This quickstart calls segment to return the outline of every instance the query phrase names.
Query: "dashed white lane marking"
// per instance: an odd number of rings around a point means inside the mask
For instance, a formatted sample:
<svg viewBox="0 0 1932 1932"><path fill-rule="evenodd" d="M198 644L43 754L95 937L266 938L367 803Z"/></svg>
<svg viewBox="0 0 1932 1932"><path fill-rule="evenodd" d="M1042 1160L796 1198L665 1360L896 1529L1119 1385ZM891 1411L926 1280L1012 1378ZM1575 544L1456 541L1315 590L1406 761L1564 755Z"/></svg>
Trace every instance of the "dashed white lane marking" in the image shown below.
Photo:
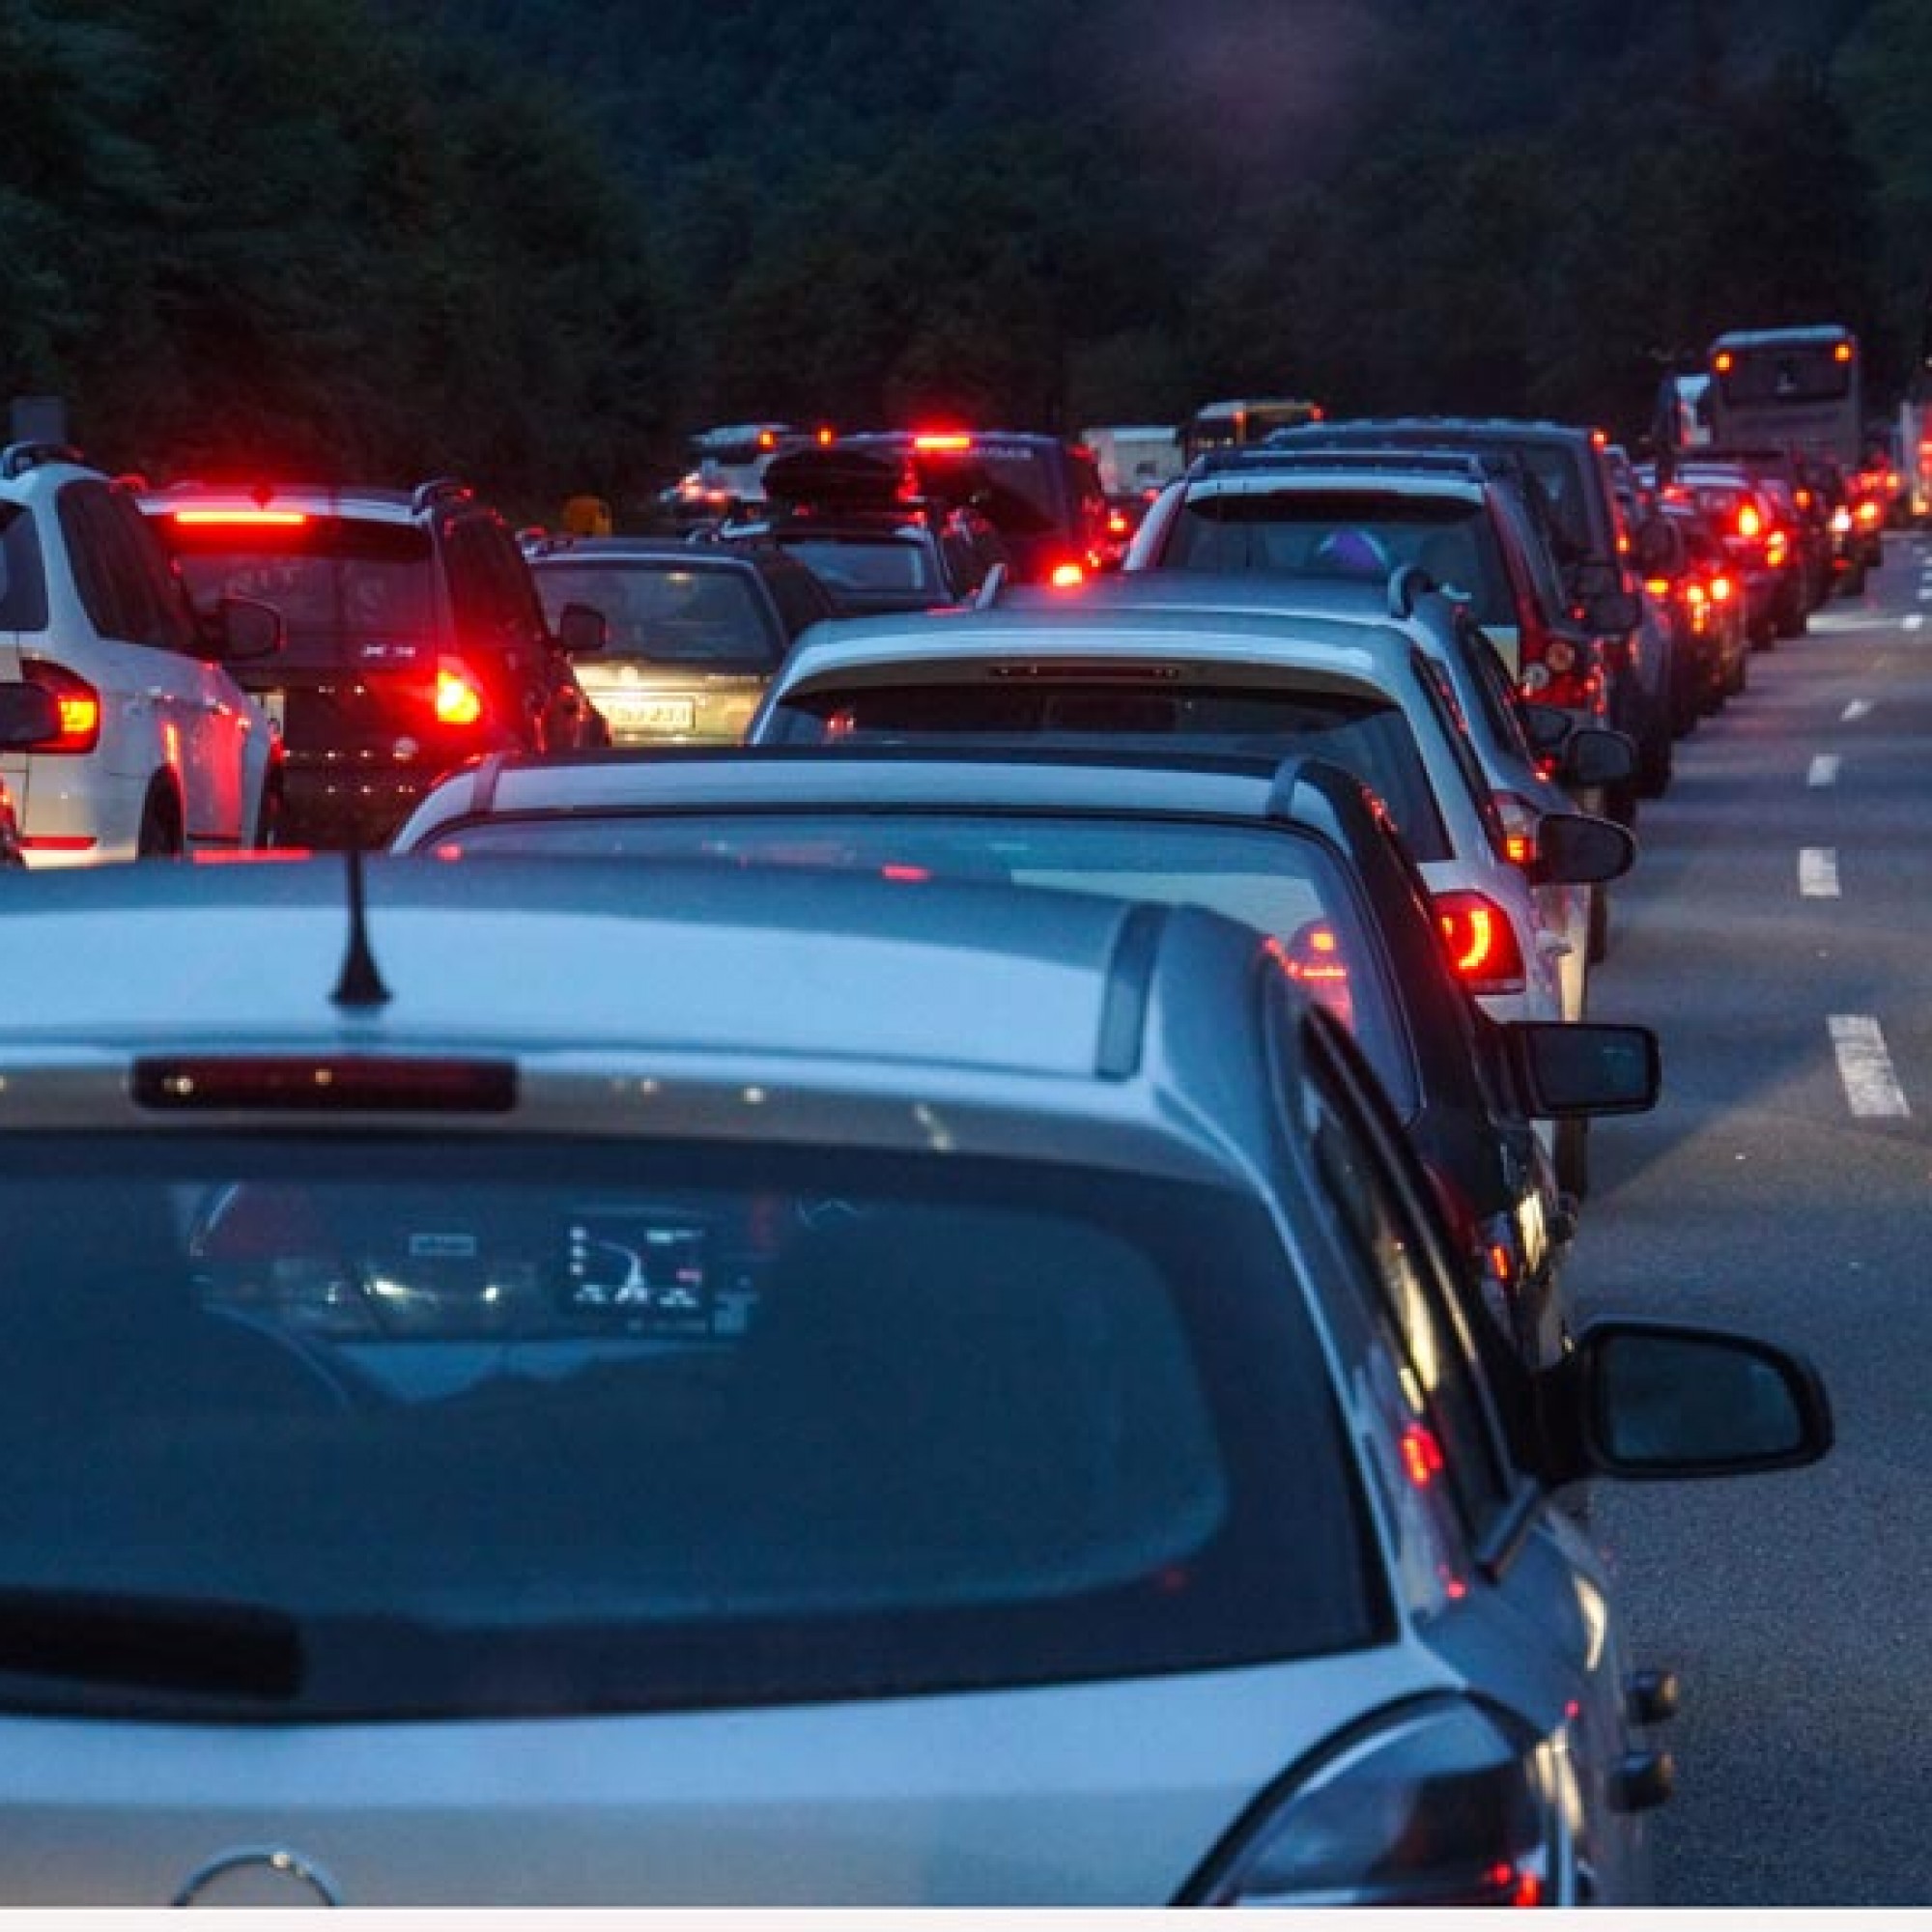
<svg viewBox="0 0 1932 1932"><path fill-rule="evenodd" d="M1811 759L1807 774L1807 785L1812 788L1829 787L1836 782L1841 765L1841 758L1836 754L1818 754Z"/></svg>
<svg viewBox="0 0 1932 1932"><path fill-rule="evenodd" d="M1917 632L1923 627L1925 619L1922 613L1913 613L1904 617L1902 621L1902 628L1908 632Z"/></svg>
<svg viewBox="0 0 1932 1932"><path fill-rule="evenodd" d="M1798 865L1799 887L1802 895L1807 897L1839 897L1840 892L1836 852L1830 848L1802 848L1799 854Z"/></svg>
<svg viewBox="0 0 1932 1932"><path fill-rule="evenodd" d="M1877 1020L1869 1016L1833 1015L1828 1020L1841 1081L1852 1115L1862 1118L1903 1118L1910 1115L1911 1109L1897 1079Z"/></svg>
<svg viewBox="0 0 1932 1932"><path fill-rule="evenodd" d="M1841 722L1856 723L1870 715L1875 708L1874 701L1863 699L1855 699L1846 704L1841 714Z"/></svg>

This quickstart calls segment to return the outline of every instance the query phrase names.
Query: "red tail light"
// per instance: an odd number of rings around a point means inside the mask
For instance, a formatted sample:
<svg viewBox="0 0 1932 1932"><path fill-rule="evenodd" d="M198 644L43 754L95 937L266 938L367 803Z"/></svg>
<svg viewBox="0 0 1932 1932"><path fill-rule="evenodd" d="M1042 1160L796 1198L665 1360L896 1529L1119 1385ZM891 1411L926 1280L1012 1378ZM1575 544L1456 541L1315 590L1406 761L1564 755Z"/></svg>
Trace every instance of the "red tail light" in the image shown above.
<svg viewBox="0 0 1932 1932"><path fill-rule="evenodd" d="M23 679L48 692L57 703L61 725L56 735L28 745L25 750L39 754L83 754L93 752L99 743L101 715L100 697L95 687L67 668L47 661L29 658L21 662Z"/></svg>
<svg viewBox="0 0 1932 1932"><path fill-rule="evenodd" d="M1721 575L1711 578L1707 592L1714 603L1725 603L1734 595L1734 585L1728 577Z"/></svg>
<svg viewBox="0 0 1932 1932"><path fill-rule="evenodd" d="M1064 561L1053 566L1048 579L1050 585L1055 588L1076 588L1084 582L1086 573L1084 567L1077 562Z"/></svg>
<svg viewBox="0 0 1932 1932"><path fill-rule="evenodd" d="M1654 597L1661 599L1666 598L1670 594L1671 583L1669 579L1662 577L1654 577L1645 580L1645 588Z"/></svg>
<svg viewBox="0 0 1932 1932"><path fill-rule="evenodd" d="M486 713L483 692L468 668L459 659L443 658L439 661L435 696L435 711L439 723L458 727L472 725L480 722Z"/></svg>
<svg viewBox="0 0 1932 1932"><path fill-rule="evenodd" d="M932 453L955 453L971 450L975 444L973 435L965 432L922 432L914 435L913 445L915 451Z"/></svg>
<svg viewBox="0 0 1932 1932"><path fill-rule="evenodd" d="M1435 905L1451 965L1469 991L1479 994L1505 994L1522 991L1527 983L1522 953L1508 913L1488 896L1476 891L1454 891L1435 895Z"/></svg>
<svg viewBox="0 0 1932 1932"><path fill-rule="evenodd" d="M1747 538L1757 538L1763 530L1763 521L1754 504L1746 501L1739 509L1736 521L1737 534Z"/></svg>

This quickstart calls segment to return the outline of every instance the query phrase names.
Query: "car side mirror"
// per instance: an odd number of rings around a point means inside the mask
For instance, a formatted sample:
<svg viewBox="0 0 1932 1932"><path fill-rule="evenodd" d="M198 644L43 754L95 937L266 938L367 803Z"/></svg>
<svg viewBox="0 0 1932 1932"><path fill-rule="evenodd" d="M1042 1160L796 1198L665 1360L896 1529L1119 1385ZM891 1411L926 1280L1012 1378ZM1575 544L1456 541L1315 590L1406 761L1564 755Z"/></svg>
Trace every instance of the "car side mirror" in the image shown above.
<svg viewBox="0 0 1932 1932"><path fill-rule="evenodd" d="M1641 622L1641 605L1635 593L1618 588L1582 599L1582 622L1592 634L1603 636L1631 632Z"/></svg>
<svg viewBox="0 0 1932 1932"><path fill-rule="evenodd" d="M279 654L285 645L285 624L280 611L270 604L254 599L223 595L215 608L213 622L213 639L216 656L223 662L257 662Z"/></svg>
<svg viewBox="0 0 1932 1932"><path fill-rule="evenodd" d="M55 738L61 735L60 705L52 693L39 685L21 681L0 682L0 748L14 749Z"/></svg>
<svg viewBox="0 0 1932 1932"><path fill-rule="evenodd" d="M1532 1118L1552 1120L1644 1112L1655 1106L1661 1087L1661 1053L1655 1033L1647 1027L1581 1022L1516 1021L1503 1025L1504 1051L1522 1112Z"/></svg>
<svg viewBox="0 0 1932 1932"><path fill-rule="evenodd" d="M1547 703L1523 701L1516 707L1528 746L1539 758L1559 756L1577 728L1570 716L1560 708Z"/></svg>
<svg viewBox="0 0 1932 1932"><path fill-rule="evenodd" d="M1804 1358L1768 1342L1730 1331L1622 1318L1589 1323L1564 1360L1536 1378L1550 1481L1560 1483L1592 1473L1640 1480L1748 1474L1809 1465L1828 1453L1834 1437L1832 1411L1823 1381Z"/></svg>
<svg viewBox="0 0 1932 1932"><path fill-rule="evenodd" d="M564 606L556 624L556 642L563 653L571 658L601 655L608 647L609 622L601 611L575 601Z"/></svg>
<svg viewBox="0 0 1932 1932"><path fill-rule="evenodd" d="M1634 742L1623 732L1581 725L1571 730L1559 743L1559 779L1565 784L1581 789L1619 784L1634 777L1637 762Z"/></svg>
<svg viewBox="0 0 1932 1932"><path fill-rule="evenodd" d="M1536 857L1530 872L1535 882L1567 885L1598 885L1622 876L1632 867L1635 854L1635 839L1625 827L1594 814L1559 811L1544 814L1537 823Z"/></svg>

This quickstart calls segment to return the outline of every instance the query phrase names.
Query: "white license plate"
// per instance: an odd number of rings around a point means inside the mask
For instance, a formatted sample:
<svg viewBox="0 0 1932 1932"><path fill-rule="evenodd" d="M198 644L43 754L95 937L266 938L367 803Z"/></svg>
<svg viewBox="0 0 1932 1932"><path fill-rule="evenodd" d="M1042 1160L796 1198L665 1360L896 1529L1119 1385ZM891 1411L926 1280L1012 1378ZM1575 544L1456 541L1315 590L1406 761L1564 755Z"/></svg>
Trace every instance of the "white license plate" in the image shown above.
<svg viewBox="0 0 1932 1932"><path fill-rule="evenodd" d="M653 697L649 698L614 698L603 700L602 704L613 727L660 731L680 731L693 729L696 719L696 699L691 697Z"/></svg>

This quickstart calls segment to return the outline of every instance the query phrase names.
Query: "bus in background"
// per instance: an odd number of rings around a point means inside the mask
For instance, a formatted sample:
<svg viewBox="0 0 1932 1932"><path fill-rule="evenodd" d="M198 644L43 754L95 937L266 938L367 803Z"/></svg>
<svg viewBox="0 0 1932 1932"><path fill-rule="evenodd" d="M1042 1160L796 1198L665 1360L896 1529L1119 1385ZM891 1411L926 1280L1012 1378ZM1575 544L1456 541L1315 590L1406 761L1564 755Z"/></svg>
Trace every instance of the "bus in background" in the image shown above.
<svg viewBox="0 0 1932 1932"><path fill-rule="evenodd" d="M1273 397L1223 400L1205 405L1196 411L1181 433L1184 461L1190 465L1202 453L1261 443L1273 431L1321 421L1325 412L1319 404L1306 398Z"/></svg>
<svg viewBox="0 0 1932 1932"><path fill-rule="evenodd" d="M1860 470L1865 460L1861 355L1855 334L1838 325L1728 331L1714 339L1706 360L1712 381L1708 395L1713 442L1720 449L1791 448L1814 451L1835 459L1848 473Z"/></svg>

